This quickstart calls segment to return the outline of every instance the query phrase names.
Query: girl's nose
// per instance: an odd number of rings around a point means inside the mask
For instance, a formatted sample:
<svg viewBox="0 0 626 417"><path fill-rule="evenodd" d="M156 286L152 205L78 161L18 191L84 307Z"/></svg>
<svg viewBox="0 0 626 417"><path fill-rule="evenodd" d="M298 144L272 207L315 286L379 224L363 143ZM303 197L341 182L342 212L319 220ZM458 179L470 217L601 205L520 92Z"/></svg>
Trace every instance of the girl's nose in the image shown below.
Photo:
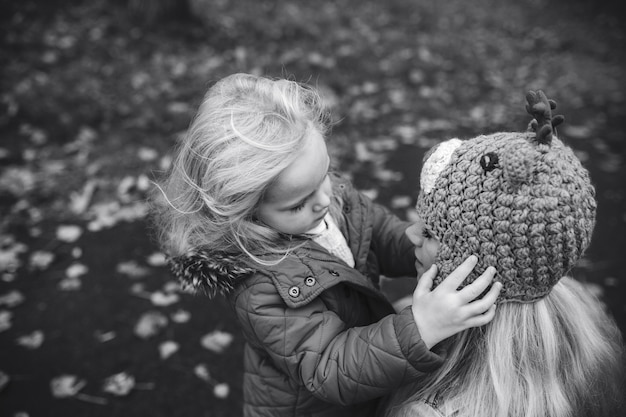
<svg viewBox="0 0 626 417"><path fill-rule="evenodd" d="M327 176L326 178L314 196L315 200L313 205L313 209L315 212L319 212L323 211L329 207L331 203L332 193L332 186Z"/></svg>
<svg viewBox="0 0 626 417"><path fill-rule="evenodd" d="M420 233L418 229L418 224L414 223L406 229L405 233L411 242L412 243L416 246L421 246L421 245L423 241Z"/></svg>
<svg viewBox="0 0 626 417"><path fill-rule="evenodd" d="M313 206L314 211L319 212L320 212L326 209L330 205L331 201L331 195L328 193L320 189L315 197L316 197L316 200Z"/></svg>

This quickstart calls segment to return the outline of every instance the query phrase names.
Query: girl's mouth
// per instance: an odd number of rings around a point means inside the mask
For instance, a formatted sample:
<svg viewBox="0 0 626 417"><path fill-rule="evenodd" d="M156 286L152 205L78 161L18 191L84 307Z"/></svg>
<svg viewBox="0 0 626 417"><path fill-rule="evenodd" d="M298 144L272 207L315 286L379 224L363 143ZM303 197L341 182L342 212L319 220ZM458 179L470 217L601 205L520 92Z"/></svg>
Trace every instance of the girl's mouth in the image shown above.
<svg viewBox="0 0 626 417"><path fill-rule="evenodd" d="M321 216L317 218L315 222L317 223L317 222L321 221L325 217L328 212L328 209L326 209Z"/></svg>

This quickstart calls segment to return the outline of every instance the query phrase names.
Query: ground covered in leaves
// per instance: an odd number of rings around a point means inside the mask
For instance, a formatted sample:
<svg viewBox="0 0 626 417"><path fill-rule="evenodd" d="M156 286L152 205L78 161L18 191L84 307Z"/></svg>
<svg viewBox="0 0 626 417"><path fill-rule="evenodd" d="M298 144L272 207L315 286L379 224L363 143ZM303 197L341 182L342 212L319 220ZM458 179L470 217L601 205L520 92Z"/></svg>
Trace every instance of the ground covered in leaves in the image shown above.
<svg viewBox="0 0 626 417"><path fill-rule="evenodd" d="M540 88L557 101L567 121L558 133L582 158L596 184L600 207L594 243L574 275L590 284L626 330L624 259L626 240L624 141L626 118L624 31L618 9L611 1L511 0L446 1L360 0L317 1L189 0L187 14L160 13L145 1L22 1L0 5L0 416L240 416L243 341L224 301L181 293L164 266L164 258L150 237L146 199L151 179L170 165L170 147L186 128L208 85L232 72L247 72L305 80L320 88L338 122L328 140L336 168L352 176L358 187L405 218L411 218L421 157L426 149L441 139L525 128L528 118L524 111L524 92Z"/></svg>

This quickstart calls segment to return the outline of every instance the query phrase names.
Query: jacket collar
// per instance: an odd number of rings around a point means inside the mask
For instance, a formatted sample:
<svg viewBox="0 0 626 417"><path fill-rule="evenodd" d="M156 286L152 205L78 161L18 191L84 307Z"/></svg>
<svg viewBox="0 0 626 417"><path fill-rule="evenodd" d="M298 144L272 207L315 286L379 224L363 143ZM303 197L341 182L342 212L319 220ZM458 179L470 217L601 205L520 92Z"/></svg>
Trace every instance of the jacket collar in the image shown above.
<svg viewBox="0 0 626 417"><path fill-rule="evenodd" d="M168 262L170 269L173 274L181 283L184 289L189 289L195 292L203 292L211 298L215 297L218 293L222 295L228 294L234 287L235 282L255 272L255 269L251 267L242 260L242 256L238 256L230 254L217 252L212 252L201 249L195 249L183 255L169 258Z"/></svg>

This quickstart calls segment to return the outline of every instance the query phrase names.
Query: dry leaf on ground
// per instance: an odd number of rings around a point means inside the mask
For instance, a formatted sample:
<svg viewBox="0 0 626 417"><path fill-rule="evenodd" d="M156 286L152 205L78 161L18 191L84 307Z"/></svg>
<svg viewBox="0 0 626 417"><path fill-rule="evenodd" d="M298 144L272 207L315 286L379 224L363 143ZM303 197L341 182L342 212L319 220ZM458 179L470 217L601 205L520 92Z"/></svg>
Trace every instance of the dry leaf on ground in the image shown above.
<svg viewBox="0 0 626 417"><path fill-rule="evenodd" d="M216 330L204 336L201 340L201 344L203 347L216 353L222 353L225 349L229 347L233 340L233 335L229 333L220 331L221 330Z"/></svg>
<svg viewBox="0 0 626 417"><path fill-rule="evenodd" d="M141 338L146 339L155 335L164 327L168 324L168 320L166 316L160 312L154 311L148 311L142 315L136 325L134 330L135 334Z"/></svg>

